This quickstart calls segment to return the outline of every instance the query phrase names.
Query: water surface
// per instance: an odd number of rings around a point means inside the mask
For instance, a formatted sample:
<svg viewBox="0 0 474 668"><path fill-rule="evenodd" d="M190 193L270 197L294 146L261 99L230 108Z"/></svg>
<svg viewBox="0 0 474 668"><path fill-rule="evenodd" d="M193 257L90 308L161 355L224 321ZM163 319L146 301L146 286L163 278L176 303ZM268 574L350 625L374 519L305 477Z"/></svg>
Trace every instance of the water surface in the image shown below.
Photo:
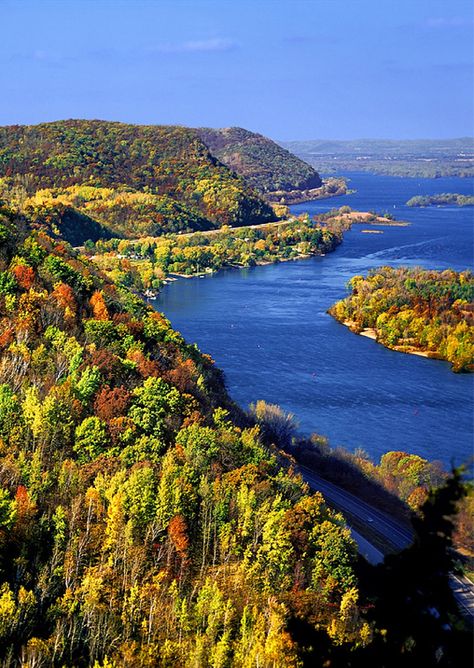
<svg viewBox="0 0 474 668"><path fill-rule="evenodd" d="M244 407L260 398L279 405L295 414L303 431L327 435L332 445L342 445L352 450L361 446L376 459L387 450L405 450L433 459L459 463L473 454L473 375L452 374L448 363L390 351L371 340L354 334L326 314L327 308L347 293L345 285L350 277L381 265L417 265L435 269L453 268L460 270L473 267L473 209L452 207L419 209L406 207L405 202L414 195L448 192L472 193L472 182L462 179L406 179L351 173L351 185L358 189L356 194L292 207L293 213L308 211L313 214L346 204L361 210L391 211L397 218L412 221L408 228L383 228L383 234L363 234L364 226L355 226L338 249L325 257L241 270L227 270L208 278L182 280L167 286L154 304L189 341L196 342L202 351L210 354L225 372L228 388L233 398Z"/></svg>

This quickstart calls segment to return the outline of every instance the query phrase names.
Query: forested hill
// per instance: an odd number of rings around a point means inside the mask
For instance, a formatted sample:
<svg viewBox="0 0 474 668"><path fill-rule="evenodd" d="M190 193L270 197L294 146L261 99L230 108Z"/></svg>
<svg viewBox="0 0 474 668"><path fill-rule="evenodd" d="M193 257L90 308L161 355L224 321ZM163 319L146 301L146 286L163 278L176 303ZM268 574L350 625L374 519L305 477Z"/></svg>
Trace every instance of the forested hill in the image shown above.
<svg viewBox="0 0 474 668"><path fill-rule="evenodd" d="M275 217L271 208L251 186L212 156L194 130L175 126L142 126L103 121L67 120L33 126L8 126L0 128L0 196L38 216L41 222L48 218L52 232L61 225L65 209L71 215L78 211L109 230L115 236L134 237L172 231L206 229L227 224L235 226L269 221Z"/></svg>
<svg viewBox="0 0 474 668"><path fill-rule="evenodd" d="M257 426L234 409L211 359L183 340L164 318L132 294L109 283L93 265L62 242L54 242L41 231L24 236L19 215L2 206L0 216L0 665L59 666L215 666L294 668L301 665L298 646L288 631L289 620L298 618L320 632L325 644L320 651L321 664L343 643L367 646L372 633L358 606L354 543L341 517L327 507L320 494L309 496L301 478L279 466L278 450L263 439Z"/></svg>
<svg viewBox="0 0 474 668"><path fill-rule="evenodd" d="M271 409L254 420L233 406L212 360L187 343L162 316L129 291L108 281L97 267L63 241L53 240L41 230L30 231L25 214L0 205L0 665L93 668L137 667L270 668L393 666L392 657L407 657L406 666L461 666L470 653L471 639L458 620L446 575L453 562L447 551L456 496L442 488L444 505L428 507L426 524L419 523L420 542L381 569L362 568L357 562L356 546L342 517L329 508L318 491L312 495L277 447L288 430L285 414Z"/></svg>
<svg viewBox="0 0 474 668"><path fill-rule="evenodd" d="M197 131L199 136L209 148L212 154L223 163L250 182L254 187L262 193L281 191L308 190L318 188L322 185L321 179L313 167L266 137L238 127L219 129L201 128Z"/></svg>

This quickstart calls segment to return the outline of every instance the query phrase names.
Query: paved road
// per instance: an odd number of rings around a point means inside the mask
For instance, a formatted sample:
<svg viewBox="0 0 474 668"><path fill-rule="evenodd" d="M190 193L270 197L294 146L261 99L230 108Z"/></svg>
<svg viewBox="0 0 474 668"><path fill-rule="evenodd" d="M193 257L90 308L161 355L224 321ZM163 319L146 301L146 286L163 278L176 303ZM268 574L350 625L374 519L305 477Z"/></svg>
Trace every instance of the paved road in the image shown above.
<svg viewBox="0 0 474 668"><path fill-rule="evenodd" d="M469 616L474 621L474 587L471 581L462 576L451 574L450 577L450 584L455 597L461 611L465 616Z"/></svg>
<svg viewBox="0 0 474 668"><path fill-rule="evenodd" d="M395 549L400 550L409 546L412 541L412 534L409 528L405 526L395 519L328 481L322 478L306 467L300 465L299 469L304 479L312 489L319 490L328 501L344 511L356 516L359 520L369 525L371 530L379 534L382 538L390 543Z"/></svg>
<svg viewBox="0 0 474 668"><path fill-rule="evenodd" d="M384 554L379 550L375 547L360 534L351 527L349 527L353 538L357 544L359 553L370 563L373 565L376 565L384 560Z"/></svg>
<svg viewBox="0 0 474 668"><path fill-rule="evenodd" d="M328 502L337 506L342 512L346 512L369 524L371 531L375 531L395 548L400 550L409 546L412 541L412 533L404 526L394 519L351 494L322 478L306 467L298 466L303 478L313 490L321 492ZM474 621L474 586L472 582L463 576L451 574L450 579L451 587L461 612L466 617ZM358 545L359 551L370 563L375 564L382 562L385 555L365 538L351 528L352 535Z"/></svg>

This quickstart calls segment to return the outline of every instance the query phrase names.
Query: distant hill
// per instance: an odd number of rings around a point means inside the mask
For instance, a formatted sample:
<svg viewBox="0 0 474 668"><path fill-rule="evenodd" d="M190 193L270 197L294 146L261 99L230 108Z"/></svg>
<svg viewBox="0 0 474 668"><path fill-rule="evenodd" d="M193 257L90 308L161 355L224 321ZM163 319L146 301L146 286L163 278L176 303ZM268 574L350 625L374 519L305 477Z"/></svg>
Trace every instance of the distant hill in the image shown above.
<svg viewBox="0 0 474 668"><path fill-rule="evenodd" d="M470 153L474 152L474 138L466 137L462 138L432 140L428 139L410 140L369 139L351 140L301 140L280 142L280 145L296 153L323 154L346 154L351 153L368 154L376 156L380 156L390 152L394 156L418 155L422 154L433 156L441 156L446 154L461 153L466 151Z"/></svg>
<svg viewBox="0 0 474 668"><path fill-rule="evenodd" d="M302 159L307 161L322 173L332 173L341 174L348 171L365 171L396 176L423 177L457 176L464 177L474 176L474 137L433 140L426 139L414 140L396 140L368 139L341 141L337 140L311 140L280 142L281 146L293 152Z"/></svg>
<svg viewBox="0 0 474 668"><path fill-rule="evenodd" d="M0 126L0 197L41 216L46 205L50 211L50 229L62 222L56 211L69 207L108 229L110 235L130 237L211 228L227 224L235 226L265 222L275 218L272 209L242 177L234 173L212 156L207 146L192 129L173 126L143 126L103 121L67 120L33 126ZM70 230L73 211L69 210L68 225L63 228L65 238L77 240L81 237L81 222L77 219L77 230Z"/></svg>
<svg viewBox="0 0 474 668"><path fill-rule="evenodd" d="M201 128L197 130L198 137L208 146L213 156L238 174L242 176L260 192L264 194L280 191L308 190L318 188L323 184L319 174L308 164L271 140L259 134L238 127L218 129Z"/></svg>

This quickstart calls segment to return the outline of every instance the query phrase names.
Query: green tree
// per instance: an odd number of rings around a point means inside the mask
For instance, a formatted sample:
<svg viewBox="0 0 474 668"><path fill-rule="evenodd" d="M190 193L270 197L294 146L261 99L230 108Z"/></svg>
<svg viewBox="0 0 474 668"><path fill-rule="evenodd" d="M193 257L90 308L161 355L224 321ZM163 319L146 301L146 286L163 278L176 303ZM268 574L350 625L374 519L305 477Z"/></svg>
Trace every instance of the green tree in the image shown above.
<svg viewBox="0 0 474 668"><path fill-rule="evenodd" d="M77 427L75 431L75 438L74 449L78 454L79 460L82 462L91 461L107 450L108 440L106 425L107 424L97 417L93 416L84 419Z"/></svg>

